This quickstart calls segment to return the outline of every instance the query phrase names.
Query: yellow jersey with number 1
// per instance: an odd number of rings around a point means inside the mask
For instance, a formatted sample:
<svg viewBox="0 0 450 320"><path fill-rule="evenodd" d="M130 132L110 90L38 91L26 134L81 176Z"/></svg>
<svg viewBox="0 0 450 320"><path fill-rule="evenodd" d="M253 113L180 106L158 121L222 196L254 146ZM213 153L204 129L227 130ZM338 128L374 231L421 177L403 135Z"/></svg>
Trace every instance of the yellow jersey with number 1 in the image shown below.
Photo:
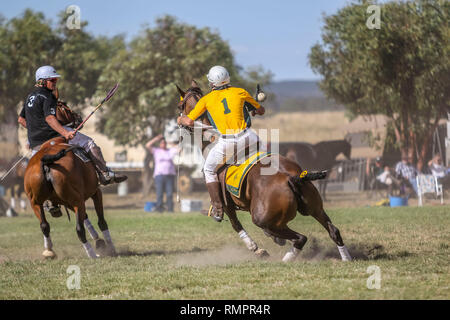
<svg viewBox="0 0 450 320"><path fill-rule="evenodd" d="M191 120L195 120L199 117L206 111L212 126L213 126L222 134L236 134L247 128L250 121L250 117L246 107L253 107L259 110L260 106L256 101L246 90L234 87L230 87L218 90L214 90L200 99L192 111L187 115Z"/></svg>

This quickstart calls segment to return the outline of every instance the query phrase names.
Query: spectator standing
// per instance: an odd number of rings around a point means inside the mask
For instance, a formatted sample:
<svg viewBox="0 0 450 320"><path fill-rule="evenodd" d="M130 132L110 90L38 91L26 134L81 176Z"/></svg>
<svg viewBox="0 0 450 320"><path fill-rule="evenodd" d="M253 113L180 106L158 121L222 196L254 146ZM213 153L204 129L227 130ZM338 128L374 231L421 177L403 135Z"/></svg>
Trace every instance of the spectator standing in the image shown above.
<svg viewBox="0 0 450 320"><path fill-rule="evenodd" d="M173 194L176 171L173 159L178 152L178 148L167 148L167 143L163 136L164 135L158 135L151 140L146 144L146 148L153 154L154 160L154 172L153 176L155 181L155 185L157 197L156 210L159 212L164 212L164 207L163 203L164 191L166 194L166 203L168 212L174 212L173 198ZM159 147L153 147L154 144L159 141Z"/></svg>

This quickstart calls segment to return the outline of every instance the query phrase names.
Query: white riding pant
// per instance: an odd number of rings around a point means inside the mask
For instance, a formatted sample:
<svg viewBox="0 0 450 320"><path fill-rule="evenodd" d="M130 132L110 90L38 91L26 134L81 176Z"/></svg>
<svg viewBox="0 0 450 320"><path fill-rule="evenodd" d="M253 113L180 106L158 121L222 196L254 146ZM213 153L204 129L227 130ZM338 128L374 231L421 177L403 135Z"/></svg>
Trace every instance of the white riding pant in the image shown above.
<svg viewBox="0 0 450 320"><path fill-rule="evenodd" d="M95 144L94 140L88 136L83 134L79 132L77 132L74 138L69 141L68 144L70 145L74 145L78 146L82 148L88 153L91 148L96 145ZM32 151L31 157L35 155L39 150L41 146L42 145L40 145L33 148ZM73 128L67 127L68 126L63 126L66 130L71 131L73 131Z"/></svg>
<svg viewBox="0 0 450 320"><path fill-rule="evenodd" d="M250 129L245 130L247 131L234 135L229 135L225 138L221 136L218 141L210 151L205 161L203 169L206 183L218 182L219 180L216 172L225 163L231 164L236 163L241 163L247 159L249 155L256 153L259 141L259 150L267 150L265 144L261 141L256 133ZM244 156L244 150L249 146L249 152ZM234 159L237 154L238 158Z"/></svg>

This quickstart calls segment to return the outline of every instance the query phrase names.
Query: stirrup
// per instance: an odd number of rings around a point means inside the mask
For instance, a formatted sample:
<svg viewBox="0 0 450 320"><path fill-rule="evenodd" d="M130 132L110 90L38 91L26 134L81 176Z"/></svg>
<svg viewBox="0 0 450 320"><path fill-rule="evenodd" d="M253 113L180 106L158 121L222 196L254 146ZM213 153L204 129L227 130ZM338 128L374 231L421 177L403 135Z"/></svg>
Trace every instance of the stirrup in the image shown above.
<svg viewBox="0 0 450 320"><path fill-rule="evenodd" d="M114 171L109 170L108 171L102 172L98 175L100 175L99 180L100 180L100 184L105 185L105 186L114 183L119 183L124 181L128 179L128 177L123 175L118 175L113 172Z"/></svg>

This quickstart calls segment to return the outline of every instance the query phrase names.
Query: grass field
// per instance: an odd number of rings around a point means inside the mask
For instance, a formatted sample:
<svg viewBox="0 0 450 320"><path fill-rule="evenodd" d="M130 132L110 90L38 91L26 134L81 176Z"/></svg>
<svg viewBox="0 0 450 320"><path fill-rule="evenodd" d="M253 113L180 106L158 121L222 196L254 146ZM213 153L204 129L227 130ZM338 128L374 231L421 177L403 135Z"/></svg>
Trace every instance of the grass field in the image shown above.
<svg viewBox="0 0 450 320"><path fill-rule="evenodd" d="M259 245L270 252L271 256L268 260L259 260L249 253L228 222L217 223L197 213L151 214L136 210L107 210L106 217L120 257L88 260L76 235L74 219L70 222L64 217L56 219L50 217L51 233L58 259L48 261L42 260L43 240L37 219L29 213L16 218L1 218L0 223L0 299L450 299L450 208L446 207L333 209L328 212L334 223L339 229L350 251L358 259L349 263L339 262L337 250L325 231L313 218L299 216L290 224L292 228L306 235L309 239L299 259L295 263L285 264L280 261L288 247L279 247L253 225L247 212L239 214L241 221L248 232ZM79 265L81 276L80 290L69 290L65 284L69 276L66 269L71 265ZM379 266L381 273L381 289L367 289L368 266ZM96 223L95 214L90 212L91 221Z"/></svg>

